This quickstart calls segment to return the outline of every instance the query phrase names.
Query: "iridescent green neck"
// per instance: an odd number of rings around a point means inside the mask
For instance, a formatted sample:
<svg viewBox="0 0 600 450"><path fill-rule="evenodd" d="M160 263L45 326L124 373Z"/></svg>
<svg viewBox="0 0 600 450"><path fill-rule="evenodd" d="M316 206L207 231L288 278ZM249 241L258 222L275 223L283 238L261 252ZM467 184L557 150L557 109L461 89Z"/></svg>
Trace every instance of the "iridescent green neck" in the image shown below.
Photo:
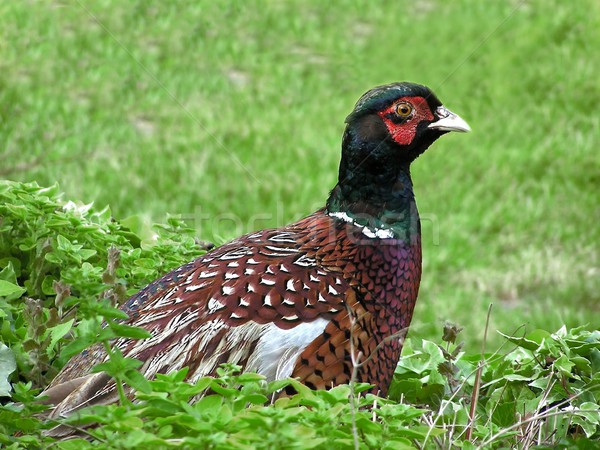
<svg viewBox="0 0 600 450"><path fill-rule="evenodd" d="M408 164L395 168L390 168L384 173L372 174L357 170L345 173L331 193L327 203L326 212L331 215L347 222L352 222L360 226L365 227L364 234L370 237L391 237L409 242L416 238L420 232L420 226L419 217L414 196L413 187Z"/></svg>

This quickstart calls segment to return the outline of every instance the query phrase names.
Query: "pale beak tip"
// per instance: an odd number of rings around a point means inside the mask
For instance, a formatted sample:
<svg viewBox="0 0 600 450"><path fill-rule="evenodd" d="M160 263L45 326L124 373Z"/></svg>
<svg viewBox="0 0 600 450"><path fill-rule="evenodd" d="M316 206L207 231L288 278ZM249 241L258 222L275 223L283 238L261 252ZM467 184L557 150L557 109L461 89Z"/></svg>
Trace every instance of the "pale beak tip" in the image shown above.
<svg viewBox="0 0 600 450"><path fill-rule="evenodd" d="M462 123L461 123L460 127L457 126L455 130L455 131L462 132L470 132L471 130L471 128L468 123L461 118L459 117Z"/></svg>
<svg viewBox="0 0 600 450"><path fill-rule="evenodd" d="M470 132L471 129L467 122L459 116L457 114L453 113L444 107L441 106L436 109L435 115L438 120L429 124L428 128L432 129L436 129L444 131L466 132Z"/></svg>

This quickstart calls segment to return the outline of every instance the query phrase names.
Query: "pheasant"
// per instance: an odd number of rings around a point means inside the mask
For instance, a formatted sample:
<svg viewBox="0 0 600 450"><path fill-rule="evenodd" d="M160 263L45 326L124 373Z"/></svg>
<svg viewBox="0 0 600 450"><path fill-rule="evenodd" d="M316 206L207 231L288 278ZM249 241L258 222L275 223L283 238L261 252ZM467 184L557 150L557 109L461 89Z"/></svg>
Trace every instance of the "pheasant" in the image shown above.
<svg viewBox="0 0 600 450"><path fill-rule="evenodd" d="M373 384L372 392L386 395L401 352L401 336L409 327L419 288L421 273L421 247L420 226L409 165L438 138L449 131L467 132L471 129L463 119L446 109L428 87L402 81L366 91L346 120L338 182L331 192L324 208L288 226L254 232L233 240L176 269L152 283L130 298L122 307L129 317L125 323L147 329L152 337L142 340L119 338L112 344L126 356L143 361L140 371L147 377L188 367L187 379L191 382L214 373L221 363L232 363L265 376L269 381L293 376L311 388L324 389L354 380ZM83 406L112 403L119 399L112 379L104 373L91 373L92 367L108 358L102 346L95 346L72 358L44 392L54 405L52 417L64 416Z"/></svg>

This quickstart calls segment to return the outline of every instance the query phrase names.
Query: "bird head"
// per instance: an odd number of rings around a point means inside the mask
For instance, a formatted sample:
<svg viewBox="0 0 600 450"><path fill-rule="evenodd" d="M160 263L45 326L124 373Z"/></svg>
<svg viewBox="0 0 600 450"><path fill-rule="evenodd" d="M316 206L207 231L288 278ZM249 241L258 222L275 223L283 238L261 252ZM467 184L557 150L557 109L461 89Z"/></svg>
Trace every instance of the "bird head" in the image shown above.
<svg viewBox="0 0 600 450"><path fill-rule="evenodd" d="M414 197L410 175L410 164L437 139L444 134L451 131L467 132L471 129L464 120L446 108L429 88L414 83L400 82L374 88L365 93L357 102L352 112L346 119L347 126L344 133L338 183L331 193L327 203L327 211L369 215L378 217L390 211L395 213L412 204Z"/></svg>
<svg viewBox="0 0 600 450"><path fill-rule="evenodd" d="M470 131L469 125L457 115L445 108L433 92L425 86L407 82L399 82L373 88L364 94L357 102L352 113L346 119L347 126L344 138L344 147L347 152L355 152L357 157L366 164L375 163L389 164L410 163L430 146L440 136L451 131L465 132Z"/></svg>

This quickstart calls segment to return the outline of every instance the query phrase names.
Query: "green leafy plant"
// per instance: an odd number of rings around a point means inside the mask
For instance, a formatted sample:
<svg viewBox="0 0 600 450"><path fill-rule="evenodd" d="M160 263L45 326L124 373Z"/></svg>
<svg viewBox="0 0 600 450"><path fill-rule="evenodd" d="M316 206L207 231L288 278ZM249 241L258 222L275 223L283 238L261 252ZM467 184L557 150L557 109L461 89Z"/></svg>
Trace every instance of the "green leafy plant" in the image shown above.
<svg viewBox="0 0 600 450"><path fill-rule="evenodd" d="M484 354L480 385L476 384L476 375L482 356L477 354L469 355L460 351L461 345L444 346L425 340L417 349L410 340L397 369L390 393L391 398L419 404L430 409L426 422L451 430L437 443L441 446L460 444L468 434L469 427L474 430L470 441L477 442L484 447L502 442L506 445L528 448L534 445L564 445L574 439L580 438L586 441L600 437L600 330L591 331L582 327L570 330L563 328L554 333L537 329L521 337L504 335L508 342L516 345L509 351ZM476 401L474 418L470 413L472 401Z"/></svg>
<svg viewBox="0 0 600 450"><path fill-rule="evenodd" d="M156 226L152 236L144 235L113 220L108 208L97 211L91 206L60 201L59 187L41 188L35 184L0 182L0 339L11 348L18 367L13 380L31 381L34 387L44 387L68 358L94 343L107 341L117 336L141 337L140 333L117 322L127 316L116 308L131 293L168 270L202 253L189 230L182 221L172 217L166 225ZM102 321L107 321L108 327L102 328Z"/></svg>

